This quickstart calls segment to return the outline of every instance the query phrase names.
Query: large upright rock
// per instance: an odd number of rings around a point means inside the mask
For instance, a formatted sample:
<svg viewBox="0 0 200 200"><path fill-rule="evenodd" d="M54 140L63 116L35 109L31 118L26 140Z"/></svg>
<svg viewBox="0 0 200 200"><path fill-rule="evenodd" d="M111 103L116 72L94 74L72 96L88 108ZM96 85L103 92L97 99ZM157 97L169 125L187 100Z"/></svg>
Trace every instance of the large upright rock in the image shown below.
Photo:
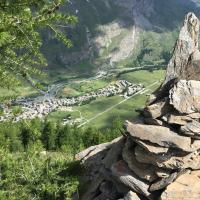
<svg viewBox="0 0 200 200"><path fill-rule="evenodd" d="M184 23L184 24L180 32L179 37L176 43L174 50L173 55L168 65L167 70L166 77L164 83L165 84L169 82L171 80L176 78L181 79L187 79L189 78L195 80L200 80L200 67L194 67L194 70L192 70L188 67L192 66L187 64L190 60L192 63L191 59L197 60L199 59L198 44L199 28L200 24L198 19L193 13L189 13L186 17Z"/></svg>

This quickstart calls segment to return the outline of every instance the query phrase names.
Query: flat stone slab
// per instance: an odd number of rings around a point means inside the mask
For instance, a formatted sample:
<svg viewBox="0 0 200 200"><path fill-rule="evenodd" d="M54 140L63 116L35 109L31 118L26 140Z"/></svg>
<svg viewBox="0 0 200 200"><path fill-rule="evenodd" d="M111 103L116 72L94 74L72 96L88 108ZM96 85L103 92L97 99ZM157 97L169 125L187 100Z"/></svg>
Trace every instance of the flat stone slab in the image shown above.
<svg viewBox="0 0 200 200"><path fill-rule="evenodd" d="M138 139L132 138L135 142L146 150L151 153L157 154L161 154L169 152L167 151L170 149L166 147L162 147L160 146L147 141L142 141Z"/></svg>
<svg viewBox="0 0 200 200"><path fill-rule="evenodd" d="M165 123L162 121L158 119L150 118L144 118L144 120L145 124L154 125L161 126L165 126Z"/></svg>
<svg viewBox="0 0 200 200"><path fill-rule="evenodd" d="M165 177L160 180L156 182L151 185L149 191L151 191L151 192L163 189L169 185L173 182L181 175L187 172L189 170L181 170L183 171L175 172L171 174L167 177Z"/></svg>
<svg viewBox="0 0 200 200"><path fill-rule="evenodd" d="M181 136L176 133L171 131L169 128L165 127L151 125L137 124L132 123L128 121L125 124L127 132L131 137L136 138L140 140L147 141L151 142L151 143L159 145L163 147L172 147L181 149L185 151L191 151L191 139L188 137Z"/></svg>
<svg viewBox="0 0 200 200"><path fill-rule="evenodd" d="M169 124L185 125L189 122L191 122L191 121L196 119L200 119L200 113L194 113L183 115L181 115L177 113L175 114L176 113L170 114L169 114L165 116L164 115L162 119Z"/></svg>
<svg viewBox="0 0 200 200"><path fill-rule="evenodd" d="M138 162L147 164L151 164L157 166L161 168L174 169L172 170L181 169L185 169L189 168L195 170L199 170L200 168L200 151L196 151L192 153L185 155L173 155L173 151L172 153L161 154L159 155L150 153L144 149L139 146L138 145L135 149L135 155Z"/></svg>
<svg viewBox="0 0 200 200"><path fill-rule="evenodd" d="M151 118L155 119L161 117L166 114L173 109L172 108L172 107L167 100L162 100L164 101L160 101L148 106L144 109L144 116L147 118Z"/></svg>

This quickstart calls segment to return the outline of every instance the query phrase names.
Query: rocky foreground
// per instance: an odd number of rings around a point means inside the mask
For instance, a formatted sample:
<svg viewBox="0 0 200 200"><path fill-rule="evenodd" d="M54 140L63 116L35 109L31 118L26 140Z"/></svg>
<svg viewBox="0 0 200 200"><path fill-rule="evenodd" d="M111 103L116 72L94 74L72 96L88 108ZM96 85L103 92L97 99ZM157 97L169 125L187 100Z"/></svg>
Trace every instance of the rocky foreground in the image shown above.
<svg viewBox="0 0 200 200"><path fill-rule="evenodd" d="M152 95L145 108L141 113L140 117L134 122L127 121L125 124L125 130L122 137L118 138L111 142L91 147L76 155L76 159L81 161L86 170L83 181L88 187L81 199L86 200L141 200L145 199L154 200L195 200L200 199L200 53L198 49L199 21L194 14L189 13L186 17L178 39L174 49L173 55L168 65L166 77L164 82L160 88Z"/></svg>

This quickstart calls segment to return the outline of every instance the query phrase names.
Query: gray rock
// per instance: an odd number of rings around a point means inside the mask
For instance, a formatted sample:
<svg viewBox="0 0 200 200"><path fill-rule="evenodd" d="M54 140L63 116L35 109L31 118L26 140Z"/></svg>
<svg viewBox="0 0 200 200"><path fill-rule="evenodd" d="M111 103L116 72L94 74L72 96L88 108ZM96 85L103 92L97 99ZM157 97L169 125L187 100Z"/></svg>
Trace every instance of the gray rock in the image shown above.
<svg viewBox="0 0 200 200"><path fill-rule="evenodd" d="M192 53L189 59L189 61L186 67L185 68L185 75L184 79L189 80L200 80L199 76L200 72L200 54L199 50L196 50L196 51Z"/></svg>
<svg viewBox="0 0 200 200"><path fill-rule="evenodd" d="M166 126L166 124L162 121L158 119L152 118L144 118L144 122L149 125L163 126Z"/></svg>
<svg viewBox="0 0 200 200"><path fill-rule="evenodd" d="M166 114L170 112L172 110L172 106L169 104L167 100L164 100L157 102L154 104L147 106L144 110L144 116L147 118L151 118L155 119L161 117Z"/></svg>
<svg viewBox="0 0 200 200"><path fill-rule="evenodd" d="M183 114L185 113L188 114L193 113L200 112L200 81L191 80L187 81L185 80L180 80L180 81L176 83L172 89L170 91L170 104L172 104L176 110Z"/></svg>
<svg viewBox="0 0 200 200"><path fill-rule="evenodd" d="M181 133L185 135L187 135L193 138L200 139L200 123L197 121L193 120L192 122L189 122L185 125L180 128ZM200 150L200 145L199 148Z"/></svg>
<svg viewBox="0 0 200 200"><path fill-rule="evenodd" d="M163 189L169 185L173 182L181 175L187 172L187 170L182 170L179 172L175 172L171 174L167 177L163 178L160 180L156 182L151 185L149 191L151 191L151 192Z"/></svg>
<svg viewBox="0 0 200 200"><path fill-rule="evenodd" d="M118 154L113 154L109 153L112 152L112 148L116 148L116 143L117 145L121 143L122 143L123 138L121 137L120 137L110 142L94 146L91 147L77 154L75 157L76 160L81 161L83 167L87 169L86 173L84 174L85 178L85 179L92 180L97 176L103 164L107 165L112 165L108 163L112 161L108 159L105 159L108 161L106 164L104 160L104 164L103 162L103 158L104 159L107 157L112 158L114 161L115 156L118 156Z"/></svg>
<svg viewBox="0 0 200 200"><path fill-rule="evenodd" d="M172 147L181 149L185 151L192 151L191 148L191 140L189 137L185 137L181 136L176 133L171 131L169 128L165 127L149 125L138 124L134 124L130 122L127 121L126 123L126 127L127 133L132 137L141 140L150 142L158 145L164 147Z"/></svg>
<svg viewBox="0 0 200 200"><path fill-rule="evenodd" d="M174 170L181 169L185 169L189 168L195 170L196 170L200 169L200 152L198 151L193 152L189 154L182 154L181 152L177 153L176 150L165 154L158 154L160 155L150 153L148 152L144 149L139 146L138 145L135 149L135 155L138 162L147 164L151 164L161 168L171 169Z"/></svg>
<svg viewBox="0 0 200 200"><path fill-rule="evenodd" d="M200 117L200 113L193 113L186 115L182 115L178 113L174 113L170 114L167 114L165 117L164 115L162 119L169 124L185 125L189 122L190 122L195 119L199 119Z"/></svg>
<svg viewBox="0 0 200 200"><path fill-rule="evenodd" d="M101 200L109 199L113 200L117 198L118 194L118 193L113 183L109 181L106 181L102 182L99 188L99 189L101 193L99 196L94 199L94 200L98 200L103 199Z"/></svg>
<svg viewBox="0 0 200 200"><path fill-rule="evenodd" d="M112 142L112 146L105 157L102 161L102 165L103 164L105 168L110 169L111 165L118 160L119 156L121 156L123 147L125 142L125 138L121 137L119 139L115 140Z"/></svg>
<svg viewBox="0 0 200 200"><path fill-rule="evenodd" d="M96 194L99 190L99 186L100 188L101 184L104 180L102 176L98 176L94 178L92 183L89 184L88 187L87 191L82 195L80 199L83 200L93 200L96 196Z"/></svg>
<svg viewBox="0 0 200 200"><path fill-rule="evenodd" d="M147 141L142 141L138 139L134 138L131 139L133 140L139 145L149 152L152 153L156 154L160 154L167 153L169 149L170 148L162 147L160 146Z"/></svg>
<svg viewBox="0 0 200 200"><path fill-rule="evenodd" d="M197 80L193 78L197 77L197 75L192 71L189 69L187 69L187 65L190 57L197 49L198 51L198 46L199 26L199 21L197 17L192 13L189 13L186 17L184 23L184 24L180 32L178 40L176 43L174 50L173 55L168 65L167 70L166 77L164 83L164 85L170 81L171 80L176 78L181 79L186 79L188 75L188 71L192 72L194 76L190 76L190 79ZM200 80L200 78L198 75L198 80Z"/></svg>
<svg viewBox="0 0 200 200"><path fill-rule="evenodd" d="M148 192L149 186L148 182L145 181L140 179L135 173L130 170L124 161L118 161L118 162L113 164L111 168L112 173L113 177L115 177L118 181L131 189L131 190L143 195L148 198L148 199L153 200L153 198L150 192Z"/></svg>
<svg viewBox="0 0 200 200"><path fill-rule="evenodd" d="M159 177L156 174L156 169L158 168L150 164L146 164L140 163L136 160L134 153L134 147L132 142L128 139L123 149L122 156L124 161L127 163L129 168L137 175L141 178L146 180L150 182L151 182L157 179Z"/></svg>
<svg viewBox="0 0 200 200"><path fill-rule="evenodd" d="M129 191L125 197L124 196L123 200L141 200L137 194L131 191Z"/></svg>
<svg viewBox="0 0 200 200"><path fill-rule="evenodd" d="M178 175L178 173L176 172L173 173L169 175L171 176L164 178L163 178L157 182L154 183L150 186L149 191L153 192L154 191L160 190L166 187L172 183L176 178Z"/></svg>
<svg viewBox="0 0 200 200"><path fill-rule="evenodd" d="M160 198L160 200L196 200L200 199L200 170L196 171L190 172L188 172L180 176L176 181L169 185L166 189L162 194Z"/></svg>

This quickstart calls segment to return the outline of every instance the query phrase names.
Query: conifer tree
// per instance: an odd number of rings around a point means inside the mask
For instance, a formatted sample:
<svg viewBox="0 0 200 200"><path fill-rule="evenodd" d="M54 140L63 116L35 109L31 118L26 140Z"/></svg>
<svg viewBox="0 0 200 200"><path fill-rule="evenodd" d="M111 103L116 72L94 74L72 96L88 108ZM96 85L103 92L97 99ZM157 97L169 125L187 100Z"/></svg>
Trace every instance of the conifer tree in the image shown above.
<svg viewBox="0 0 200 200"><path fill-rule="evenodd" d="M58 149L59 148L61 148L61 147L70 143L70 139L71 133L70 134L71 130L70 128L67 124L66 126L62 127L59 128L57 134L57 141L56 141Z"/></svg>
<svg viewBox="0 0 200 200"><path fill-rule="evenodd" d="M54 150L56 145L56 134L55 125L51 122L46 122L41 136L42 142L44 146L46 149L47 150Z"/></svg>
<svg viewBox="0 0 200 200"><path fill-rule="evenodd" d="M42 43L42 41L40 33L43 29L47 29L52 32L55 37L63 42L69 47L71 44L70 40L63 34L59 27L67 26L72 24L76 22L76 18L67 13L60 12L61 5L68 0L1 0L0 3L0 81L0 86L6 86L8 87L20 82L18 80L25 79L35 87L37 86L37 82L33 81L32 76L37 75L42 75L40 67L46 65L46 61L40 50Z"/></svg>

